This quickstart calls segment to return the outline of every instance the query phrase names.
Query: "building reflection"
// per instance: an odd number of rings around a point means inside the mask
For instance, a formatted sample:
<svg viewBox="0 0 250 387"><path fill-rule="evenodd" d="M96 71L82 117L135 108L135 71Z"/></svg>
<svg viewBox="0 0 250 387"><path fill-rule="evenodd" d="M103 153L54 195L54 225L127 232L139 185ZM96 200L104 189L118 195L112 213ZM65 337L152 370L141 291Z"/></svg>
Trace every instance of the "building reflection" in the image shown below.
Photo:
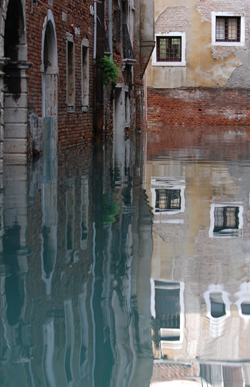
<svg viewBox="0 0 250 387"><path fill-rule="evenodd" d="M46 118L47 150L41 158L27 169L25 177L21 182L16 197L11 196L10 182L15 180L15 170L6 172L6 188L3 195L3 210L1 265L0 379L3 386L74 386L78 385L95 386L147 386L151 376L153 363L150 335L150 280L152 248L152 216L145 193L139 182L139 169L127 151L126 158L119 166L119 184L113 166L113 159L108 157L109 150L93 155L93 149L88 147L57 154L50 134L55 133L56 120ZM106 160L99 167L99 171L94 169L100 160ZM133 175L137 170L138 176Z"/></svg>
<svg viewBox="0 0 250 387"><path fill-rule="evenodd" d="M250 352L246 343L249 339L249 307L250 303L249 284L249 198L250 187L248 177L250 170L246 142L242 145L242 139L230 132L226 141L224 131L221 138L219 132L214 140L204 133L200 142L206 142L206 148L199 147L195 149L189 148L167 150L159 144L158 153L154 147L154 155L147 161L146 190L153 213L153 246L151 284L151 329L154 364L151 386L169 385L206 386L250 386ZM224 152L216 154L215 148L220 148L220 140L224 141Z"/></svg>

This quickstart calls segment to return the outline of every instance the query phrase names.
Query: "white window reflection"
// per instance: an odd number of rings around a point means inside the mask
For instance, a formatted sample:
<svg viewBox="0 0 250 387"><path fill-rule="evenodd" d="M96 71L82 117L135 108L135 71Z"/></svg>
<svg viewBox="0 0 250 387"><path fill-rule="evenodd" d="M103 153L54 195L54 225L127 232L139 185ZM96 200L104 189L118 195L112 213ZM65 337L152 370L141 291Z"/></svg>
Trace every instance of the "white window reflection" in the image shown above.
<svg viewBox="0 0 250 387"><path fill-rule="evenodd" d="M154 356L156 358L163 358L167 356L167 350L173 348L177 349L182 347L184 323L184 284L179 282L167 282L163 280L157 280L151 279L151 305L152 327L152 341Z"/></svg>
<svg viewBox="0 0 250 387"><path fill-rule="evenodd" d="M170 178L155 178L151 180L151 205L155 214L163 214L174 215L185 211L185 198L184 194L185 188L185 181L181 180L177 180Z"/></svg>
<svg viewBox="0 0 250 387"><path fill-rule="evenodd" d="M243 233L242 234L243 224L243 205L237 205L229 203L227 204L212 204L210 212L210 221L209 238L223 238L242 237Z"/></svg>

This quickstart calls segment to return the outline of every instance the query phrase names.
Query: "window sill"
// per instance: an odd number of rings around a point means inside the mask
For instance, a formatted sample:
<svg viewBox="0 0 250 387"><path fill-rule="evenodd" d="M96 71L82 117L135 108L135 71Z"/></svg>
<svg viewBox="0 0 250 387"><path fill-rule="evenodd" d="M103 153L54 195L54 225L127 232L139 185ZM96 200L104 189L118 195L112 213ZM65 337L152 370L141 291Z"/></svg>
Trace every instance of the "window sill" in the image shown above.
<svg viewBox="0 0 250 387"><path fill-rule="evenodd" d="M241 47L245 46L245 42L218 42L214 41L216 42L212 42L212 46L217 46L232 47Z"/></svg>
<svg viewBox="0 0 250 387"><path fill-rule="evenodd" d="M82 105L82 112L88 112L89 110L89 106L87 105Z"/></svg>
<svg viewBox="0 0 250 387"><path fill-rule="evenodd" d="M162 62L158 61L160 62L152 62L152 66L155 67L184 67L186 66L186 62Z"/></svg>
<svg viewBox="0 0 250 387"><path fill-rule="evenodd" d="M74 113L75 112L75 108L74 105L68 105L67 108L67 112L70 113Z"/></svg>

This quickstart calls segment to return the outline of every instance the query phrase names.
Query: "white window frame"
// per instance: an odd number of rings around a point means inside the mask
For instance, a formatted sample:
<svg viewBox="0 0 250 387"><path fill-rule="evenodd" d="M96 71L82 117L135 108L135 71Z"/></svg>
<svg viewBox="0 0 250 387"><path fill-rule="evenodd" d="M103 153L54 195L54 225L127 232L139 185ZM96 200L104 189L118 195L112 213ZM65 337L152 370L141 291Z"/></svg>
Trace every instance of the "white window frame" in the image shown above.
<svg viewBox="0 0 250 387"><path fill-rule="evenodd" d="M210 213L210 223L209 234L209 238L238 238L242 238L243 236L243 206L242 204L232 203L220 203L216 204L211 204ZM238 207L239 209L239 215L238 213L239 219L239 226L237 235L231 236L233 235L220 235L216 233L214 233L214 221L215 223L214 215L214 211L216 207Z"/></svg>
<svg viewBox="0 0 250 387"><path fill-rule="evenodd" d="M161 178L155 177L151 179L151 205L154 215L159 216L165 214L170 215L174 215L185 212L185 190L186 186L184 180L176 180L170 177ZM165 211L157 212L156 209L156 190L158 189L180 190L181 198L181 209L171 210L166 209ZM161 222L164 223L164 219L161 219ZM154 223L157 223L156 219L154 219Z"/></svg>
<svg viewBox="0 0 250 387"><path fill-rule="evenodd" d="M179 62L161 61L157 61L157 50L156 43L152 55L152 66L164 67L168 66L169 67L185 67L186 65L186 59L185 55L186 49L186 33L180 32L170 32L168 33L156 34L155 37L155 42L157 39L157 37L181 37L181 61Z"/></svg>
<svg viewBox="0 0 250 387"><path fill-rule="evenodd" d="M211 30L212 36L212 45L217 46L241 46L241 47L245 45L245 18L246 17L241 14L237 13L225 12L213 12L215 11L211 12L212 26L211 25L212 31ZM240 42L232 42L234 41L228 42L222 42L216 41L216 17L239 17L241 18L240 31Z"/></svg>
<svg viewBox="0 0 250 387"><path fill-rule="evenodd" d="M206 317L209 319L210 329L210 333L212 337L217 338L221 336L222 336L223 332L224 332L225 322L231 315L230 306L232 304L230 300L230 294L223 289L222 285L216 284L218 285L212 284L204 294L204 298L206 303L207 309ZM211 314L211 300L210 295L214 294L212 293L221 293L222 298L223 302L225 305L225 315L222 315L224 316L218 318L214 318Z"/></svg>
<svg viewBox="0 0 250 387"><path fill-rule="evenodd" d="M172 284L179 284L180 304L180 328L175 329L171 328L160 328L160 332L161 336L167 335L172 333L174 332L178 334L179 334L179 339L178 341L174 341L162 340L161 343L160 348L163 349L181 349L184 337L184 318L185 314L184 297L184 292L185 286L184 282L177 282ZM171 288L171 281L167 281L166 279L158 279L152 278L150 279L151 289L151 315L154 319L156 317L155 300L155 282L157 281L166 282L166 289Z"/></svg>

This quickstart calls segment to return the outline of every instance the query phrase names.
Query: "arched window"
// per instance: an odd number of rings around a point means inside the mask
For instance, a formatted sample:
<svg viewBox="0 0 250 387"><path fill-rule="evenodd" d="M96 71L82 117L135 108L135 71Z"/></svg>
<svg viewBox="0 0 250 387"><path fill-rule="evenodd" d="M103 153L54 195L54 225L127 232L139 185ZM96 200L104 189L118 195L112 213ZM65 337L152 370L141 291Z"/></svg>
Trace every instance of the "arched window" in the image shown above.
<svg viewBox="0 0 250 387"><path fill-rule="evenodd" d="M57 84L58 66L57 45L56 30L53 15L51 10L48 10L48 14L44 20L42 36L42 71L43 75L42 79L43 85L43 117L57 117Z"/></svg>

